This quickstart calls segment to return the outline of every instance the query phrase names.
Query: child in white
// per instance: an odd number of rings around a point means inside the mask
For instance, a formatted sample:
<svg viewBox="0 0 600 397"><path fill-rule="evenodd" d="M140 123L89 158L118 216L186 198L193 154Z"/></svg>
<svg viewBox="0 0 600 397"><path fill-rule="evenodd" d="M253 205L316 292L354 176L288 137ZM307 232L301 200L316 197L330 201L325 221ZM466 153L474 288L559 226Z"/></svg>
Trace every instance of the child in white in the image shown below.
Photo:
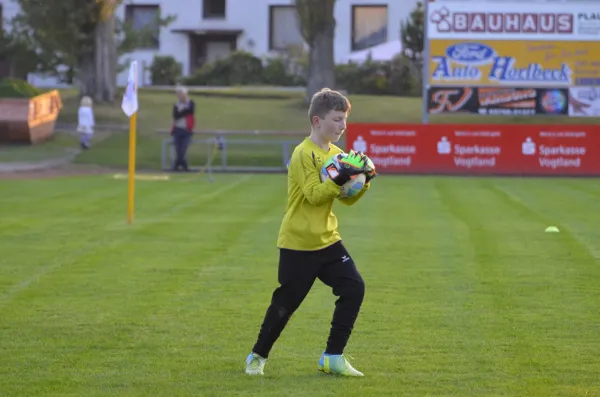
<svg viewBox="0 0 600 397"><path fill-rule="evenodd" d="M89 148L90 141L93 135L95 122L92 107L92 100L89 96L85 96L81 99L81 103L78 112L78 125L77 130L81 135L81 146L84 150Z"/></svg>

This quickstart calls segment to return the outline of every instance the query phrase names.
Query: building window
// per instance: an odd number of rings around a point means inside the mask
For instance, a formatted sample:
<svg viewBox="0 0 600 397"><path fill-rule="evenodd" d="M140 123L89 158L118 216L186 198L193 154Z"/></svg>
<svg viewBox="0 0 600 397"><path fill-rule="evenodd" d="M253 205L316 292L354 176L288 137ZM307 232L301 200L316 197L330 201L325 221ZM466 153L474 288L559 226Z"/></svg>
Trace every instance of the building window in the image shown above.
<svg viewBox="0 0 600 397"><path fill-rule="evenodd" d="M269 35L269 50L283 50L291 46L304 45L304 40L301 33L297 14L294 6L284 6L270 6L269 13L269 24L270 28Z"/></svg>
<svg viewBox="0 0 600 397"><path fill-rule="evenodd" d="M352 34L351 51L358 51L386 42L388 38L388 14L387 5L362 5L352 7Z"/></svg>
<svg viewBox="0 0 600 397"><path fill-rule="evenodd" d="M217 18L221 19L226 17L226 0L203 0L203 18L206 19Z"/></svg>
<svg viewBox="0 0 600 397"><path fill-rule="evenodd" d="M160 45L159 37L160 33L159 19L160 15L160 9L158 5L126 5L125 16L126 22L131 24L133 29L138 32L146 30L149 32L149 39L140 46L140 49L158 49Z"/></svg>

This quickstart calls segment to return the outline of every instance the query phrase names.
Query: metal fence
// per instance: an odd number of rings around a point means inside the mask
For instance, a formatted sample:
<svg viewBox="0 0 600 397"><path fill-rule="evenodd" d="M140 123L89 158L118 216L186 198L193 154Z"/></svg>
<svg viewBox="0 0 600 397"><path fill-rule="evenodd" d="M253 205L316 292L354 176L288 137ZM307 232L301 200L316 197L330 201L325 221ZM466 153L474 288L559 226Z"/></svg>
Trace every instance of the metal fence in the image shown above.
<svg viewBox="0 0 600 397"><path fill-rule="evenodd" d="M210 138L192 138L188 152L187 160L191 169L196 169L200 167L206 167L208 171L215 172L286 172L287 164L294 147L300 143L301 139L244 139L222 135L218 135ZM161 164L162 170L169 170L173 168L175 157L175 153L172 137L162 140L161 155Z"/></svg>

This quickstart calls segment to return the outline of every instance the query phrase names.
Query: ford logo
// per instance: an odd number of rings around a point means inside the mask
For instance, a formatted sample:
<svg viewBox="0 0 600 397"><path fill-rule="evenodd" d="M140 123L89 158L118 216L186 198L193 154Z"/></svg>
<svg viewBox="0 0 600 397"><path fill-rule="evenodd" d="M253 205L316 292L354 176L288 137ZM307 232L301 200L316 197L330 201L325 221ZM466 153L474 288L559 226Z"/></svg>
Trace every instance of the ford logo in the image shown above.
<svg viewBox="0 0 600 397"><path fill-rule="evenodd" d="M446 56L454 61L459 63L482 64L488 63L495 55L495 51L489 46L479 43L458 43L448 47L446 51Z"/></svg>

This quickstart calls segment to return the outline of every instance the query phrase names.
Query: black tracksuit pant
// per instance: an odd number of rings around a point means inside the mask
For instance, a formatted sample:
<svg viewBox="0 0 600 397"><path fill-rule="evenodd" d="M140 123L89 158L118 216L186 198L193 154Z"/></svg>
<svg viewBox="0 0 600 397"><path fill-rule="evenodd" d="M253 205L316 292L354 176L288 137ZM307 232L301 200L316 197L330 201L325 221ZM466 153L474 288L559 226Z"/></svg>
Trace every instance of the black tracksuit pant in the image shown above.
<svg viewBox="0 0 600 397"><path fill-rule="evenodd" d="M186 171L188 171L188 164L186 159L186 155L188 147L190 143L192 134L183 128L175 127L173 137L173 144L175 149L176 157L173 168L174 170L178 170L180 166Z"/></svg>
<svg viewBox="0 0 600 397"><path fill-rule="evenodd" d="M334 296L338 296L325 352L333 355L342 354L347 343L358 315L363 300L365 288L364 282L348 252L347 252L341 241L319 251L297 251L285 249L280 249L280 257L278 273L278 280L280 285L273 293L271 303L267 311L259 333L258 339L252 351L267 359L274 344L278 338L292 315L297 309L305 298L317 278L332 288Z"/></svg>

